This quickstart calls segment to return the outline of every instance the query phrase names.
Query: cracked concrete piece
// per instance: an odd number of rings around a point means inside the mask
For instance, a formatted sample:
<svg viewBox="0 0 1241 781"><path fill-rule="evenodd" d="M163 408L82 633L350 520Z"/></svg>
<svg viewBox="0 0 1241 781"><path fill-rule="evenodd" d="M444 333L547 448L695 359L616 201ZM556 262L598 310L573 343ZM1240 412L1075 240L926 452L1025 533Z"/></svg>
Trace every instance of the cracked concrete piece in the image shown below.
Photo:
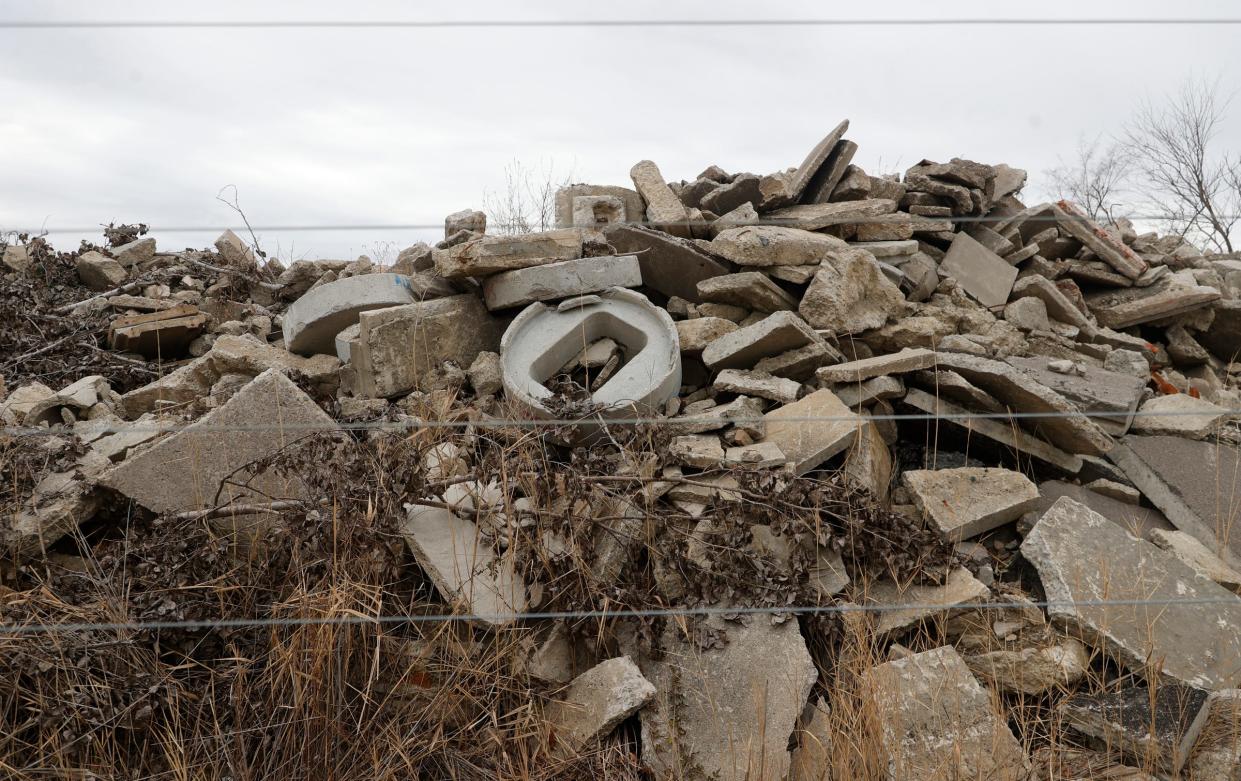
<svg viewBox="0 0 1241 781"><path fill-rule="evenodd" d="M909 388L902 402L922 413L933 415L941 422L961 427L1051 465L1069 474L1075 474L1083 468L1081 456L1066 452L1002 420L973 417L973 411L942 398L938 398L919 389Z"/></svg>
<svg viewBox="0 0 1241 781"><path fill-rule="evenodd" d="M480 352L498 350L504 323L490 314L475 294L466 294L360 313L358 341L351 348L351 363L357 374L359 395L371 398L388 398L426 387L444 362L450 361L463 369L470 366Z"/></svg>
<svg viewBox="0 0 1241 781"><path fill-rule="evenodd" d="M313 288L290 305L283 319L283 330L286 348L293 352L305 355L324 354L337 355L335 338L341 331L358 322L360 314L365 311L409 304L423 299L454 295L455 291L440 279L428 290L416 292L409 276L398 274L376 273L345 278Z"/></svg>
<svg viewBox="0 0 1241 781"><path fill-rule="evenodd" d="M867 252L850 248L830 253L816 272L798 307L798 311L815 328L828 330L836 334L855 333L881 327L891 318L897 317L905 311L906 301L899 288L886 277L872 256Z"/></svg>
<svg viewBox="0 0 1241 781"><path fill-rule="evenodd" d="M822 172L822 178L827 178L828 172L824 168L832 168L833 158L839 159L840 155L836 154L838 145L849 126L849 119L844 119L812 148L799 166L786 180L786 190L782 194L787 204L796 204L806 193L807 189ZM819 182L816 191L822 188L823 182Z"/></svg>
<svg viewBox="0 0 1241 781"><path fill-rule="evenodd" d="M668 622L660 643L666 654L659 661L641 660L643 671L656 688L656 697L641 714L643 760L653 769L656 778L674 778L689 781L784 781L790 766L789 739L818 674L794 619L774 625L766 615L733 623L713 615L702 622L708 631L725 635L727 642L701 650L695 642L683 640L675 622Z"/></svg>
<svg viewBox="0 0 1241 781"><path fill-rule="evenodd" d="M548 741L556 750L575 755L592 742L607 735L620 723L648 704L656 695L655 687L644 677L639 669L627 655L601 662L575 678L564 691L555 695L554 700L544 712L551 734Z"/></svg>
<svg viewBox="0 0 1241 781"><path fill-rule="evenodd" d="M1071 301L1054 283L1040 275L1032 275L1017 280L1012 288L1011 297L1014 301L1028 297L1033 297L1042 300L1050 317L1061 322L1078 327L1088 336L1094 333L1095 326L1088 316Z"/></svg>
<svg viewBox="0 0 1241 781"><path fill-rule="evenodd" d="M742 272L717 276L700 281L697 286L697 297L702 301L740 306L760 312L776 312L786 310L797 310L798 301L764 274L757 272Z"/></svg>
<svg viewBox="0 0 1241 781"><path fill-rule="evenodd" d="M1090 655L1084 645L1070 638L1063 638L1056 644L1043 647L1026 647L1019 650L1004 650L990 651L966 657L966 663L974 674L987 683L1009 692L1034 695L1063 691L1075 686L1082 680L1089 669Z"/></svg>
<svg viewBox="0 0 1241 781"><path fill-rule="evenodd" d="M678 392L681 382L681 360L677 329L667 312L632 290L613 288L599 294L599 302L561 312L539 303L531 304L516 317L505 332L500 347L505 392L508 398L538 417L555 417L546 404L555 395L543 384L581 351L583 345L608 337L625 347L629 360L590 396L593 403L602 407L601 415L616 417L648 416L661 413L664 404Z"/></svg>
<svg viewBox="0 0 1241 781"><path fill-rule="evenodd" d="M481 539L478 527L471 521L463 519L446 509L421 505L407 505L408 513L400 531L416 560L435 585L441 596L462 611L477 617L477 621L495 627L510 625L528 607L527 588L515 570L510 558L499 559Z"/></svg>
<svg viewBox="0 0 1241 781"><path fill-rule="evenodd" d="M1130 279L1138 279L1148 268L1148 264L1139 256L1121 242L1113 238L1073 204L1062 200L1051 208L1058 227L1063 231L1074 237L1115 270Z"/></svg>
<svg viewBox="0 0 1241 781"><path fill-rule="evenodd" d="M1145 393L1146 381L1130 375L1110 371L1086 364L1079 365L1076 372L1069 374L1054 371L1049 367L1050 359L1037 357L1009 357L1005 362L1019 369L1039 383L1062 395L1081 411L1091 414L1091 419L1110 434L1117 435L1125 433L1134 421L1134 414Z"/></svg>
<svg viewBox="0 0 1241 781"><path fill-rule="evenodd" d="M184 429L133 455L100 477L100 483L156 513L188 511L213 507L231 502L264 502L288 498L304 498L305 488L300 479L262 472L247 483L253 490L242 487L244 474L235 471L315 432L334 429L337 423L277 369L269 369L248 383L229 400ZM226 485L222 482L229 477L237 479ZM219 431L222 426L238 430Z"/></svg>
<svg viewBox="0 0 1241 781"><path fill-rule="evenodd" d="M964 290L986 307L1002 306L1007 302L1019 270L980 244L977 240L965 233L957 233L939 268L940 275L954 278Z"/></svg>
<svg viewBox="0 0 1241 781"><path fill-rule="evenodd" d="M80 280L90 289L97 292L109 290L123 283L128 277L128 271L115 259L108 257L97 251L88 251L78 256L75 262L76 271Z"/></svg>
<svg viewBox="0 0 1241 781"><path fill-rule="evenodd" d="M1241 452L1232 446L1171 436L1144 436L1128 435L1108 456L1153 505L1161 510L1176 528L1193 536L1232 567L1241 568Z"/></svg>
<svg viewBox="0 0 1241 781"><path fill-rule="evenodd" d="M799 229L769 225L757 225L729 228L721 231L709 242L702 242L700 246L712 253L742 266L751 267L765 267L811 265L818 264L830 251L843 249L848 246L843 240L824 234Z"/></svg>
<svg viewBox="0 0 1241 781"><path fill-rule="evenodd" d="M644 219L645 205L641 197L635 190L619 186L582 184L572 184L558 189L555 195L556 228L574 228L573 210L577 197L616 197L624 204L625 221L636 222Z"/></svg>
<svg viewBox="0 0 1241 781"><path fill-rule="evenodd" d="M785 311L772 314L755 323L727 333L705 346L702 351L703 364L714 370L751 368L761 359L774 356L812 344L822 343L823 339L794 312Z"/></svg>
<svg viewBox="0 0 1241 781"><path fill-rule="evenodd" d="M764 415L766 434L764 441L775 443L787 457L795 475L802 475L850 447L859 436L866 418L853 412L829 390L820 390L809 394L797 402L780 407Z"/></svg>
<svg viewBox="0 0 1241 781"><path fill-rule="evenodd" d="M843 383L831 385L830 390L837 395L845 405L855 410L861 407L868 406L876 401L898 398L905 394L905 386L899 377L885 376L876 377L859 383Z"/></svg>
<svg viewBox="0 0 1241 781"><path fill-rule="evenodd" d="M762 372L733 369L724 369L717 376L712 385L713 391L731 393L764 398L785 404L795 402L802 386L796 381L778 377Z"/></svg>
<svg viewBox="0 0 1241 781"><path fill-rule="evenodd" d="M925 348L906 348L898 352L820 368L816 372L816 380L827 383L859 383L879 376L910 372L933 367L936 362L936 352Z"/></svg>
<svg viewBox="0 0 1241 781"><path fill-rule="evenodd" d="M924 518L929 521L950 541L959 542L986 532L1015 520L1034 506L1039 496L1038 487L1024 475L1008 469L966 467L953 469L905 471L902 475L902 481Z"/></svg>
<svg viewBox="0 0 1241 781"><path fill-rule="evenodd" d="M706 346L727 334L737 331L739 327L735 322L717 317L700 317L688 320L677 321L675 325L680 343L680 350L685 353L700 353Z"/></svg>
<svg viewBox="0 0 1241 781"><path fill-rule="evenodd" d="M1160 319L1176 316L1207 307L1223 298L1221 292L1217 288L1200 285L1187 285L1175 279L1169 279L1145 288L1108 289L1086 296L1086 303L1100 324L1115 329L1122 329Z"/></svg>
<svg viewBox="0 0 1241 781"><path fill-rule="evenodd" d="M1185 768L1186 777L1198 781L1241 781L1241 690L1229 689L1210 693L1206 703L1203 707L1206 714L1202 727Z"/></svg>
<svg viewBox="0 0 1241 781"><path fill-rule="evenodd" d="M1199 440L1218 430L1220 423L1229 417L1228 410L1204 399L1191 397L1183 392L1155 397L1143 403L1132 423L1133 431L1140 434L1174 435Z"/></svg>
<svg viewBox="0 0 1241 781"><path fill-rule="evenodd" d="M1160 548L1171 553L1200 574L1232 591L1241 593L1241 572L1231 567L1199 541L1186 532L1175 530L1153 529L1149 535L1150 541Z"/></svg>
<svg viewBox="0 0 1241 781"><path fill-rule="evenodd" d="M1132 670L1140 672L1155 663L1168 678L1202 689L1233 687L1241 680L1241 597L1204 578L1173 555L1135 537L1093 510L1068 498L1060 498L1043 515L1021 545L1021 553L1035 566L1049 601L1048 615L1087 643L1101 648ZM1168 610L1167 600L1178 600L1177 610ZM1101 601L1122 604L1092 604Z"/></svg>
<svg viewBox="0 0 1241 781"><path fill-rule="evenodd" d="M493 311L522 306L538 301L549 301L597 292L614 287L630 288L640 286L643 281L637 257L632 255L594 257L570 260L496 274L486 279L483 284L483 295L487 308Z"/></svg>
<svg viewBox="0 0 1241 781"><path fill-rule="evenodd" d="M1110 751L1117 751L1140 763L1154 761L1162 772L1175 775L1179 773L1189 755L1190 750L1207 720L1208 692L1174 683L1157 685L1153 692L1146 686L1096 694L1082 693L1062 701L1055 710L1062 724L1088 737Z"/></svg>
<svg viewBox="0 0 1241 781"><path fill-rule="evenodd" d="M955 371L1014 410L1024 413L1052 413L1045 417L1025 419L1021 421L1024 427L1040 433L1052 443L1073 453L1097 456L1105 454L1113 445L1111 438L1094 422L1080 413L1075 405L1052 389L1002 362L960 353L940 352L937 361L937 367Z"/></svg>
<svg viewBox="0 0 1241 781"><path fill-rule="evenodd" d="M840 139L833 147L828 157L818 169L805 188L802 199L806 203L827 203L847 170L858 148L856 143L846 139Z"/></svg>
<svg viewBox="0 0 1241 781"><path fill-rule="evenodd" d="M883 636L907 629L918 622L934 616L948 614L959 605L972 605L985 601L990 595L990 590L963 567L950 571L943 585L925 584L900 584L887 580L874 583L866 594L867 603L884 607L878 614L876 632Z"/></svg>
<svg viewBox="0 0 1241 781"><path fill-rule="evenodd" d="M725 453L721 443L719 437L713 434L691 434L674 437L667 447L667 454L674 460L684 465L701 469L709 469L718 466L724 458Z"/></svg>
<svg viewBox="0 0 1241 781"><path fill-rule="evenodd" d="M889 199L869 199L865 200L833 203L816 203L797 205L774 210L766 215L767 219L775 223L812 231L836 225L856 224L859 220L895 212L897 203Z"/></svg>
<svg viewBox="0 0 1241 781"><path fill-rule="evenodd" d="M603 229L604 237L620 254L632 254L637 256L644 285L669 297L676 296L694 303L703 301L698 292L698 282L727 274L731 271L728 266L699 249L694 243L665 233L636 225L612 224Z"/></svg>
<svg viewBox="0 0 1241 781"><path fill-rule="evenodd" d="M445 249L434 249L432 256L437 273L446 280L470 276L478 277L565 260L582 257L584 231L573 228L508 236L479 236Z"/></svg>
<svg viewBox="0 0 1241 781"><path fill-rule="evenodd" d="M645 213L647 222L657 227L664 225L669 233L689 238L690 232L687 224L689 216L686 208L669 187L656 164L648 160L643 160L634 165L630 171L630 176L637 190L647 204Z"/></svg>
<svg viewBox="0 0 1241 781"><path fill-rule="evenodd" d="M875 666L863 676L863 687L873 695L887 757L886 777L892 781L919 779L988 779L992 781L1025 781L1030 771L1029 759L1004 720L994 710L989 693L979 684L954 648L946 646Z"/></svg>

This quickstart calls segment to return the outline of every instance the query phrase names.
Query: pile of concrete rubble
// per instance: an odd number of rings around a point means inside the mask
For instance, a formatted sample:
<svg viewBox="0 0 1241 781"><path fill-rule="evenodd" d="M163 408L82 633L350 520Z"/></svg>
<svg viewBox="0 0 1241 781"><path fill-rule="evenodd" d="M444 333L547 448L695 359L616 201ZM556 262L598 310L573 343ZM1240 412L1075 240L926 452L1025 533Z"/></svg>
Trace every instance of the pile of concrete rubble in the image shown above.
<svg viewBox="0 0 1241 781"><path fill-rule="evenodd" d="M1127 220L1096 224L1071 203L1024 204L1025 171L966 160L922 161L901 175L871 176L856 165L843 121L794 168L763 176L708 168L692 181L669 182L650 160L631 168L632 186L573 184L556 194L556 230L518 235L488 234L485 214L467 210L447 217L443 242L406 248L390 268L359 260L267 261L230 231L209 251L160 252L149 236L77 255L79 280L93 291L73 312L110 312L107 348L159 371L158 379L120 394L99 374L56 388L32 380L0 387L0 416L14 436L38 436L67 453L6 518L8 547L17 561L45 555L117 499L153 514L203 514L307 498L294 476L261 473L242 486L229 478L305 433L374 420L415 430L429 422L410 411L434 397L468 408L474 427L544 420L558 447L606 451L619 431L643 426L662 437L658 463L646 463L613 526L634 530L660 511L694 519L672 543L707 570L716 564L721 501L762 503L740 474L768 473L771 483L835 474L863 501L905 517L953 547L953 564L935 578L863 579L836 550L755 521L740 542L779 562L808 552L814 566L799 571L823 607L868 620L883 656L864 675L876 702L889 778L1021 778L1055 763L1057 778L1143 776L1241 779L1241 533L1231 529L1241 510L1241 361L1241 256L1205 256L1180 237L1137 232ZM421 465L443 493L411 498L403 532L412 557L448 605L476 616L480 631L531 630L529 674L550 684L547 712L559 748L578 751L637 718L643 760L659 778L824 779L835 739L808 613L713 613L693 619L718 641L694 643L669 621L657 655L622 637L610 659L551 619L527 620L542 587L522 580L499 527L521 519L525 498L472 466L459 432L447 432ZM987 691L1047 700L1080 752L1030 750ZM592 568L620 580L645 566L621 534L593 552ZM29 244L4 249L3 272L24 275L33 262ZM661 604L675 608L685 595L656 571ZM1115 687L1083 685L1102 664L1118 671Z"/></svg>

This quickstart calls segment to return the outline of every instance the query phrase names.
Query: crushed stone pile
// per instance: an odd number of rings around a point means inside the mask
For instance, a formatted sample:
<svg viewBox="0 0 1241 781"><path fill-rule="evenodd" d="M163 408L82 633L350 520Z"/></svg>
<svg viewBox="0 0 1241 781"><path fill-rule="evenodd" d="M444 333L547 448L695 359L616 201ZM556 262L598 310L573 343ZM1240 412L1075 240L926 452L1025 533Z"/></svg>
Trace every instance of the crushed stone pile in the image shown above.
<svg viewBox="0 0 1241 781"><path fill-rule="evenodd" d="M555 230L492 234L482 211L449 214L443 242L407 247L389 268L364 258L279 263L229 230L208 250L165 251L143 226L110 227L104 243L59 253L43 238L23 237L4 246L0 264L5 624L273 617L298 566L328 577L311 552L344 534L371 564L357 579L389 597L349 608L370 616L457 614L474 643L503 641L513 670L545 713L535 752L568 763L601 745L624 745L644 777L731 781L843 777L858 699L868 702L883 778L1241 778L1241 529L1232 529L1241 511L1241 255L1205 255L1178 236L1138 232L1130 221L1095 222L1071 202L1025 204L1022 169L961 159L919 162L900 175L870 176L856 164L845 120L791 169L763 175L709 168L690 181L670 182L652 160L633 165L630 186L573 184L557 192ZM131 580L120 615L106 611L72 579L105 560ZM204 597L193 590L242 564L258 597ZM432 628L392 622L384 637L424 664ZM79 717L23 717L12 703L5 728L32 740ZM219 651L210 625L168 640L187 657ZM54 673L24 664L14 671L19 689ZM871 654L860 663L849 643L862 636ZM423 674L418 694L447 682ZM160 643L158 631L128 642Z"/></svg>

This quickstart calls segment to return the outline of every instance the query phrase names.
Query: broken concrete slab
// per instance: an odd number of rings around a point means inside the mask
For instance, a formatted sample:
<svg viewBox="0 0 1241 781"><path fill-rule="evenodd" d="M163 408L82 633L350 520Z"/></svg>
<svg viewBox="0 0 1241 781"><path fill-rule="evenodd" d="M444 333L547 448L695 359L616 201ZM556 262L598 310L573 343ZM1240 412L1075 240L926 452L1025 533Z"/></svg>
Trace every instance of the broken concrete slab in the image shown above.
<svg viewBox="0 0 1241 781"><path fill-rule="evenodd" d="M827 203L844 175L858 148L857 143L841 138L833 147L830 153L806 185L801 199L804 203L813 204Z"/></svg>
<svg viewBox="0 0 1241 781"><path fill-rule="evenodd" d="M1022 455L1033 458L1055 467L1069 474L1077 474L1082 468L1082 457L1064 451L1023 431L1010 423L1000 420L977 417L977 413L943 398L939 398L920 390L912 388L907 390L902 402L920 413L934 416L936 420L962 427L969 431L983 436Z"/></svg>
<svg viewBox="0 0 1241 781"><path fill-rule="evenodd" d="M1229 689L1210 693L1203 709L1206 715L1191 754L1183 770L1187 778L1204 781L1241 781L1241 690Z"/></svg>
<svg viewBox="0 0 1241 781"><path fill-rule="evenodd" d="M816 371L816 379L825 383L859 383L879 376L910 372L935 366L937 355L935 351L923 348L907 348L898 352L821 368Z"/></svg>
<svg viewBox="0 0 1241 781"><path fill-rule="evenodd" d="M1128 504L1078 485L1061 481L1045 481L1039 484L1040 499L1032 509L1031 514L1035 520L1059 498L1066 497L1085 505L1117 524L1136 537L1147 538L1156 530L1173 530L1173 526L1163 514L1155 509Z"/></svg>
<svg viewBox="0 0 1241 781"><path fill-rule="evenodd" d="M843 471L846 482L863 489L880 502L886 502L893 469L892 456L878 426L873 423L868 422L863 425L859 434L847 452Z"/></svg>
<svg viewBox="0 0 1241 781"><path fill-rule="evenodd" d="M793 228L770 225L757 225L729 228L721 231L709 242L700 242L699 246L713 254L745 267L794 266L819 263L830 251L843 249L848 246L843 240L824 234Z"/></svg>
<svg viewBox="0 0 1241 781"><path fill-rule="evenodd" d="M1147 270L1148 264L1139 256L1121 242L1117 241L1073 204L1061 200L1052 209L1058 227L1079 241L1115 270L1129 279L1136 279Z"/></svg>
<svg viewBox="0 0 1241 781"><path fill-rule="evenodd" d="M798 309L798 300L774 283L767 275L757 272L743 272L712 277L697 283L697 298L702 301L735 305L759 312L775 312Z"/></svg>
<svg viewBox="0 0 1241 781"><path fill-rule="evenodd" d="M1229 687L1241 681L1241 597L1202 577L1169 553L1135 537L1093 510L1068 498L1060 498L1043 515L1021 545L1021 553L1036 567L1049 601L1048 615L1086 642L1103 650L1128 668L1141 673L1152 666L1171 679L1202 689Z"/></svg>
<svg viewBox="0 0 1241 781"><path fill-rule="evenodd" d="M1008 469L964 467L953 469L927 470L912 470L902 473L902 481L922 515L949 541L958 542L974 537L1015 520L1032 508L1039 498L1038 488L1023 474Z"/></svg>
<svg viewBox="0 0 1241 781"><path fill-rule="evenodd" d="M620 723L648 704L656 695L655 687L644 677L639 669L627 655L601 662L575 678L563 693L557 694L553 702L544 712L550 734L547 741L554 751L575 755L594 741L606 736Z"/></svg>
<svg viewBox="0 0 1241 781"><path fill-rule="evenodd" d="M225 403L182 430L129 457L100 477L100 483L156 513L198 510L234 503L246 503L305 498L305 487L299 478L282 476L269 471L255 475L248 482L240 478L238 471L313 433L336 428L336 422L277 369L269 369L250 382Z"/></svg>
<svg viewBox="0 0 1241 781"><path fill-rule="evenodd" d="M797 402L780 407L764 415L766 434L764 441L775 443L787 457L794 474L801 475L819 466L825 461L847 449L857 437L866 419L853 412L829 390L820 390L809 394Z"/></svg>
<svg viewBox="0 0 1241 781"><path fill-rule="evenodd" d="M140 354L145 357L160 360L174 359L185 354L191 341L201 335L207 325L207 317L194 306L186 305L147 314L124 316L115 319L110 323L108 334L109 346L117 350Z"/></svg>
<svg viewBox="0 0 1241 781"><path fill-rule="evenodd" d="M538 301L549 301L598 292L613 287L632 288L643 284L638 258L632 255L620 255L575 259L505 272L488 277L483 284L483 296L488 309L494 311L522 306Z"/></svg>
<svg viewBox="0 0 1241 781"><path fill-rule="evenodd" d="M1086 296L1086 303L1100 324L1115 329L1121 329L1148 322L1182 314L1210 306L1223 296L1217 288L1199 285L1186 285L1175 278L1144 288L1130 288L1106 290Z"/></svg>
<svg viewBox="0 0 1241 781"><path fill-rule="evenodd" d="M638 192L647 204L645 213L648 223L656 227L663 227L671 234L689 238L688 213L685 207L668 186L657 165L650 160L643 160L633 166L630 171L630 176Z"/></svg>
<svg viewBox="0 0 1241 781"><path fill-rule="evenodd" d="M399 306L362 312L359 317L358 343L351 350L351 363L357 374L357 393L368 398L388 398L427 386L433 374L447 360L462 368L469 367L482 351L498 352L505 323L490 314L476 295L465 294ZM471 328L462 328L461 323L471 323Z"/></svg>
<svg viewBox="0 0 1241 781"><path fill-rule="evenodd" d="M635 225L611 224L602 231L606 239L619 253L637 255L644 285L669 297L676 296L694 303L699 303L698 285L701 281L729 273L729 267L701 250L691 242L654 230Z"/></svg>
<svg viewBox="0 0 1241 781"><path fill-rule="evenodd" d="M1066 690L1079 684L1089 669L1090 656L1085 646L1070 638L1061 638L1056 644L1040 647L1027 647L1016 650L995 650L968 656L965 660L971 671L985 682L1006 691L1035 696Z"/></svg>
<svg viewBox="0 0 1241 781"><path fill-rule="evenodd" d="M443 598L478 622L497 627L510 625L526 611L528 602L527 589L516 572L511 558L500 558L483 542L477 525L443 508L416 504L407 506L408 514L399 531L419 564L430 578Z"/></svg>
<svg viewBox="0 0 1241 781"><path fill-rule="evenodd" d="M876 401L899 398L905 394L905 386L899 377L885 376L876 377L859 383L842 383L833 385L829 387L847 406L853 409L869 405Z"/></svg>
<svg viewBox="0 0 1241 781"><path fill-rule="evenodd" d="M1079 694L1063 701L1056 707L1056 714L1063 725L1092 739L1094 743L1109 751L1116 751L1141 763L1152 762L1161 772L1178 775L1185 763L1193 745L1206 722L1208 693L1202 690L1173 683L1165 683L1151 688L1144 686L1097 694Z"/></svg>
<svg viewBox="0 0 1241 781"><path fill-rule="evenodd" d="M1132 427L1135 433L1180 436L1199 440L1218 430L1221 423L1230 418L1229 411L1204 399L1193 397L1183 392L1155 397L1143 403L1133 421Z"/></svg>
<svg viewBox="0 0 1241 781"><path fill-rule="evenodd" d="M905 312L905 299L899 288L884 275L872 256L861 250L847 249L829 253L812 280L797 308L804 318L816 328L839 334L855 333L881 327L890 319L898 317Z"/></svg>
<svg viewBox="0 0 1241 781"><path fill-rule="evenodd" d="M807 190L814 182L817 186L816 191L821 190L830 176L830 172L823 169L833 169L840 156L837 152L838 145L849 126L849 119L844 119L812 148L799 166L787 179L787 188L783 195L785 204L794 204L801 200L803 195L808 195Z"/></svg>
<svg viewBox="0 0 1241 781"><path fill-rule="evenodd" d="M436 271L444 279L455 279L465 277L484 277L501 272L583 257L584 234L582 230L570 228L534 233L505 236L487 236L477 237L445 249L435 249L432 255Z"/></svg>
<svg viewBox="0 0 1241 781"><path fill-rule="evenodd" d="M582 184L572 184L558 189L555 195L555 216L557 228L569 228L574 227L573 209L578 197L615 197L624 204L625 222L638 222L644 219L645 205L641 197L635 190L619 186Z"/></svg>
<svg viewBox="0 0 1241 781"><path fill-rule="evenodd" d="M1230 566L1198 540L1185 532L1175 530L1153 529L1149 535L1150 541L1162 549L1171 553L1200 574L1234 592L1241 593L1241 572Z"/></svg>
<svg viewBox="0 0 1241 781"><path fill-rule="evenodd" d="M986 600L991 591L965 568L957 568L949 572L943 585L910 583L902 584L887 580L877 582L871 585L865 596L867 605L878 609L876 632L883 637L910 628L919 622L936 616L947 615L962 605L975 605Z"/></svg>
<svg viewBox="0 0 1241 781"><path fill-rule="evenodd" d="M80 280L90 289L98 292L112 289L123 283L128 277L128 273L125 267L114 258L108 257L97 251L92 250L79 255L75 261L76 271Z"/></svg>
<svg viewBox="0 0 1241 781"><path fill-rule="evenodd" d="M994 711L989 693L977 682L960 656L951 646L912 655L873 667L863 677L864 685L874 699L887 756L886 778L896 781L907 779L991 779L995 781L1024 781L1030 771L1029 759L1003 719Z"/></svg>
<svg viewBox="0 0 1241 781"><path fill-rule="evenodd" d="M18 505L0 536L11 556L19 560L45 551L53 544L92 518L100 506L100 499L82 470L75 468L63 471L47 471L33 487L30 495L22 505Z"/></svg>
<svg viewBox="0 0 1241 781"><path fill-rule="evenodd" d="M753 324L727 333L705 346L702 351L703 364L714 370L752 368L759 359L777 355L809 345L823 342L822 337L793 312L786 311L774 313Z"/></svg>
<svg viewBox="0 0 1241 781"><path fill-rule="evenodd" d="M915 372L910 380L917 386L937 397L942 397L985 413L1001 413L1005 408L993 397L975 386L959 374L949 370L927 370Z"/></svg>
<svg viewBox="0 0 1241 781"><path fill-rule="evenodd" d="M1241 568L1241 536L1236 530L1241 514L1241 452L1227 445L1162 435L1146 436L1128 435L1108 456L1155 507L1159 508L1176 528L1190 534L1231 566Z"/></svg>
<svg viewBox="0 0 1241 781"><path fill-rule="evenodd" d="M968 234L957 233L939 267L940 275L954 278L961 287L984 306L991 307L1002 306L1007 302L1019 270L980 244Z"/></svg>
<svg viewBox="0 0 1241 781"><path fill-rule="evenodd" d="M709 469L717 467L724 458L725 454L719 437L713 434L691 434L674 437L668 445L668 454L670 458L686 466L702 469Z"/></svg>
<svg viewBox="0 0 1241 781"><path fill-rule="evenodd" d="M719 372L712 385L713 390L717 392L732 393L768 399L785 404L795 402L802 386L796 381L778 377L762 372L733 369L725 369Z"/></svg>
<svg viewBox="0 0 1241 781"><path fill-rule="evenodd" d="M703 620L705 631L726 636L727 642L707 648L681 638L676 622L668 622L662 637L663 658L658 662L643 660L641 666L658 691L654 700L641 714L643 759L658 778L711 779L718 781L780 781L785 778L791 763L788 742L818 674L795 620L774 624L765 616L734 623L713 616Z"/></svg>
<svg viewBox="0 0 1241 781"><path fill-rule="evenodd" d="M812 231L838 225L855 224L863 222L868 218L896 212L896 202L888 199L866 199L868 200L833 203L818 203L797 205L775 210L767 214L767 219L773 223Z"/></svg>
<svg viewBox="0 0 1241 781"><path fill-rule="evenodd" d="M344 278L313 288L290 305L283 320L283 332L287 349L303 355L336 354L334 338L344 329L358 322L360 314L365 311L409 304L427 298L450 296L457 292L442 280L423 296L416 293L409 276L397 274L377 273Z"/></svg>
<svg viewBox="0 0 1241 781"><path fill-rule="evenodd" d="M717 317L701 317L688 320L677 321L676 325L681 351L685 353L700 353L706 346L725 335L737 331L739 327L735 322Z"/></svg>
<svg viewBox="0 0 1241 781"><path fill-rule="evenodd" d="M1063 396L1110 434L1120 435L1126 432L1134 420L1134 415L1145 392L1145 381L1130 375L1117 373L1085 364L1078 364L1072 373L1056 372L1049 367L1050 359L1040 357L1010 357L1005 361L1036 381Z"/></svg>

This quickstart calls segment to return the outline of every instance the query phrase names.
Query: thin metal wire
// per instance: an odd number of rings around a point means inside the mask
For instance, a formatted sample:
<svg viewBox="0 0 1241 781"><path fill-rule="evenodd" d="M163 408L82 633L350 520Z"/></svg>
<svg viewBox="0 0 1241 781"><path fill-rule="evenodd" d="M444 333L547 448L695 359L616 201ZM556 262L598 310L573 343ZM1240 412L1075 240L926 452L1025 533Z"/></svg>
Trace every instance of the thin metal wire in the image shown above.
<svg viewBox="0 0 1241 781"><path fill-rule="evenodd" d="M840 19L805 18L741 19L599 19L530 20L504 19L446 20L0 20L0 29L248 29L367 29L554 28L657 28L806 27L1001 26L1170 26L1241 25L1241 18L1217 17L1126 18L1106 17L1074 18L1031 18L975 17L971 18L878 18Z"/></svg>
<svg viewBox="0 0 1241 781"><path fill-rule="evenodd" d="M444 222L419 223L291 225L219 226L177 226L152 228L150 234L201 233L213 233L231 230L283 232L360 231L443 230ZM907 216L913 224L939 222L987 224L1009 222L1013 215L1003 216L969 215L936 217L918 215L897 211L879 215L873 215L837 220L833 218L831 226L886 224L892 216ZM764 225L793 227L823 221L810 217L790 217L735 221L724 221L723 224L741 227ZM13 229L4 232L35 235L99 233L103 225L84 227L56 228L48 227ZM721 224L718 220L712 222L627 220L622 224L646 227L698 227ZM1065 215L1038 215L1027 218L1025 222L1054 224L1066 221L1099 222L1087 216ZM1165 215L1119 215L1115 218L1137 221L1158 221L1170 219ZM526 227L511 223L491 223L490 228ZM1239 219L1241 215L1222 215L1220 219Z"/></svg>
<svg viewBox="0 0 1241 781"><path fill-rule="evenodd" d="M610 418L596 414L578 418L525 419L429 420L338 422L331 424L308 423L213 425L192 422L166 425L139 423L104 427L93 432L104 436L116 433L141 432L174 432L192 429L196 432L260 431L289 432L388 430L446 429L565 426L596 425L600 423L621 426L655 425L692 426L708 423L751 424L769 421L766 416L722 416ZM964 420L1038 420L1076 418L1127 418L1126 413L1117 411L1052 412L964 413L902 413L866 415L781 416L781 423ZM1132 412L1132 417L1222 417L1241 416L1241 409L1145 411L1140 409ZM10 426L0 428L0 434L12 436L62 436L73 431L36 427Z"/></svg>
<svg viewBox="0 0 1241 781"><path fill-rule="evenodd" d="M998 610L1037 607L1049 609L1197 605L1231 605L1241 610L1241 597L1223 597L1074 600L1052 600L1021 602L914 603L861 605L850 603L839 604L745 607L713 606L640 609L450 614L446 613L417 615L308 617L93 623L88 622L18 625L0 625L0 635L48 634L87 631L133 631L215 629L254 627L319 626L415 623L476 622L498 623L521 620L566 619L600 619L711 616L774 615L824 615L854 613L883 613L913 610Z"/></svg>

